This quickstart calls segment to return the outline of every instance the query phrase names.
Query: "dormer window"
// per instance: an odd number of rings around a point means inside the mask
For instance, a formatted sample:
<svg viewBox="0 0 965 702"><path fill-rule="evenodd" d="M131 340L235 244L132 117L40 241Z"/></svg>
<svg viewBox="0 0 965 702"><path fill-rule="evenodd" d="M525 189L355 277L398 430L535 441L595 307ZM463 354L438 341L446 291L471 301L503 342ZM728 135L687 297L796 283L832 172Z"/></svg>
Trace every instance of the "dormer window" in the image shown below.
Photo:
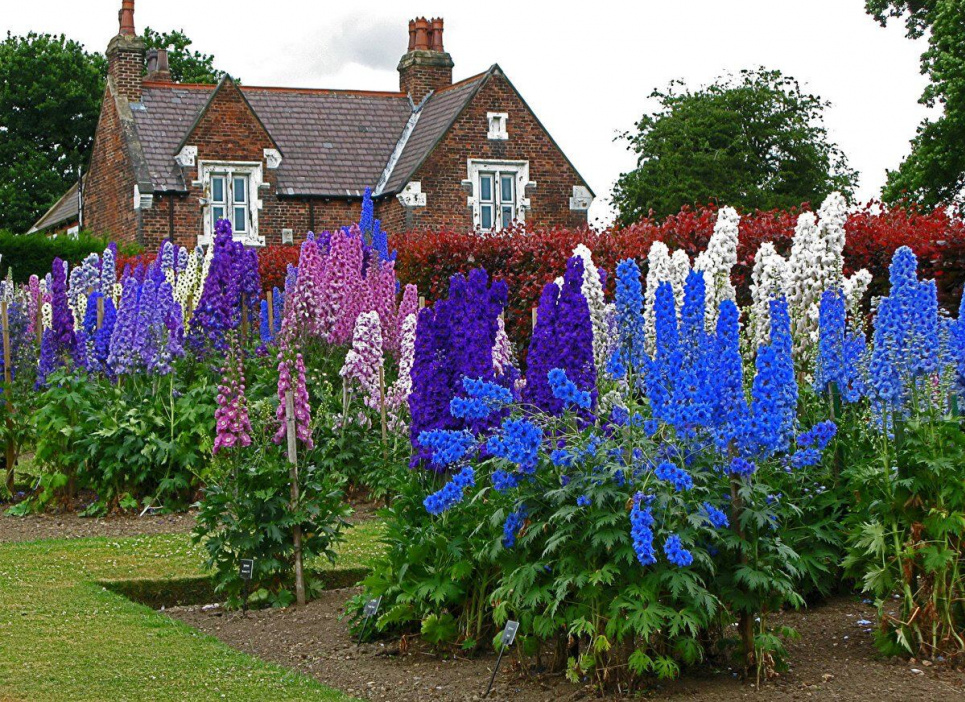
<svg viewBox="0 0 965 702"><path fill-rule="evenodd" d="M508 113L499 113L489 112L487 115L489 128L488 133L488 139L493 140L508 140L508 131L507 127L508 121Z"/></svg>
<svg viewBox="0 0 965 702"><path fill-rule="evenodd" d="M232 225L234 239L249 245L264 245L264 239L258 234L258 216L261 202L258 196L258 189L262 182L262 164L219 162L201 162L200 167L201 183L205 193L202 202L204 213L204 233L200 243L205 244L211 243L217 222L226 218Z"/></svg>

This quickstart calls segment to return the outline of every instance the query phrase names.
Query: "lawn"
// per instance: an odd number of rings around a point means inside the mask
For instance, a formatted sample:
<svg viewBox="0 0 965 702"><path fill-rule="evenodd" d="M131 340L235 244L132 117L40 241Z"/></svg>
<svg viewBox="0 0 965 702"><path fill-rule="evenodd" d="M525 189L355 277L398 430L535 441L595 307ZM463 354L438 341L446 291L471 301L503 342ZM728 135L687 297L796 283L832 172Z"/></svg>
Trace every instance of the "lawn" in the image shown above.
<svg viewBox="0 0 965 702"><path fill-rule="evenodd" d="M107 591L91 581L109 578L166 578L203 574L203 552L185 535L162 535L120 539L98 538L0 544L0 700L211 699L274 700L311 699L340 701L353 699L308 678L236 651L214 639L153 610ZM339 558L338 567L367 566L379 547L380 524L371 521L353 528Z"/></svg>

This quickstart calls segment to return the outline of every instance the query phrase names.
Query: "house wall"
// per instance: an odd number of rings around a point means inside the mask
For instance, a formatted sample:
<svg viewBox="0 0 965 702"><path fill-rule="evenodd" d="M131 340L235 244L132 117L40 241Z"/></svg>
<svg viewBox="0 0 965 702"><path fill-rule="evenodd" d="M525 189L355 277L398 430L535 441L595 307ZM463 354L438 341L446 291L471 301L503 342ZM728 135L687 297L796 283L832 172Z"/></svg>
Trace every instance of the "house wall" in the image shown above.
<svg viewBox="0 0 965 702"><path fill-rule="evenodd" d="M529 194L532 209L526 214L526 225L540 228L561 227L575 228L587 224L587 212L569 210L573 186L587 186L504 76L497 72L483 86L426 161L415 173L412 180L421 182L421 188L427 199L426 207L413 209L412 225L406 228L404 210L397 201L394 207L387 204L385 217L393 232L416 228L450 228L462 231L473 228L472 213L466 204L469 193L461 183L468 177L467 159L529 160L530 178L537 185ZM508 140L488 140L488 112L508 112Z"/></svg>
<svg viewBox="0 0 965 702"><path fill-rule="evenodd" d="M134 209L135 176L126 152L121 131L121 122L111 85L107 85L105 91L84 190L84 228L98 234L114 238L119 241L132 242L136 240L137 224L137 215Z"/></svg>

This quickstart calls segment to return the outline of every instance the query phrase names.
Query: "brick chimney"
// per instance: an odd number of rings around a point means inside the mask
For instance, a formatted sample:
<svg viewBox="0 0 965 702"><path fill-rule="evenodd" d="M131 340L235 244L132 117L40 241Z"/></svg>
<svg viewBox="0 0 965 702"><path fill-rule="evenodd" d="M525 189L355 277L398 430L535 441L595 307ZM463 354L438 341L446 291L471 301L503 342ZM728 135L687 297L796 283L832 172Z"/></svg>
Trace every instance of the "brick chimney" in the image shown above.
<svg viewBox="0 0 965 702"><path fill-rule="evenodd" d="M168 49L152 49L147 52L147 72L144 80L156 82L173 82L169 64Z"/></svg>
<svg viewBox="0 0 965 702"><path fill-rule="evenodd" d="M409 40L408 51L402 58L398 67L401 91L408 93L416 104L420 103L429 92L443 88L452 84L452 71L454 64L450 54L445 52L443 41L444 21L441 17L429 20L423 17L409 21Z"/></svg>
<svg viewBox="0 0 965 702"><path fill-rule="evenodd" d="M136 34L134 22L134 0L122 0L122 5L119 15L119 33L110 42L106 53L108 61L108 76L113 82L117 94L135 102L141 99L141 82L145 58L145 43Z"/></svg>

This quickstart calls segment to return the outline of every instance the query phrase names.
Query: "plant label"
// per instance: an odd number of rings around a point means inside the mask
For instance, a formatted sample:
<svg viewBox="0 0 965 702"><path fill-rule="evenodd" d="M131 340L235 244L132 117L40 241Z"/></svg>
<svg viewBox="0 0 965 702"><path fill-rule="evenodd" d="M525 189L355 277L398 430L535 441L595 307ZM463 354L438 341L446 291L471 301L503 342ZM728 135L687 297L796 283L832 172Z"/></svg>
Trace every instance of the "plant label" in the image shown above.
<svg viewBox="0 0 965 702"><path fill-rule="evenodd" d="M254 559L240 559L240 570L239 574L240 578L247 582L251 580L253 575L253 569Z"/></svg>
<svg viewBox="0 0 965 702"><path fill-rule="evenodd" d="M512 645L515 639L519 626L519 622L513 621L508 621L502 635L501 643L504 647L508 647Z"/></svg>
<svg viewBox="0 0 965 702"><path fill-rule="evenodd" d="M363 616L366 618L372 618L378 613L382 598L381 596L377 598L369 600L366 604L363 611Z"/></svg>

